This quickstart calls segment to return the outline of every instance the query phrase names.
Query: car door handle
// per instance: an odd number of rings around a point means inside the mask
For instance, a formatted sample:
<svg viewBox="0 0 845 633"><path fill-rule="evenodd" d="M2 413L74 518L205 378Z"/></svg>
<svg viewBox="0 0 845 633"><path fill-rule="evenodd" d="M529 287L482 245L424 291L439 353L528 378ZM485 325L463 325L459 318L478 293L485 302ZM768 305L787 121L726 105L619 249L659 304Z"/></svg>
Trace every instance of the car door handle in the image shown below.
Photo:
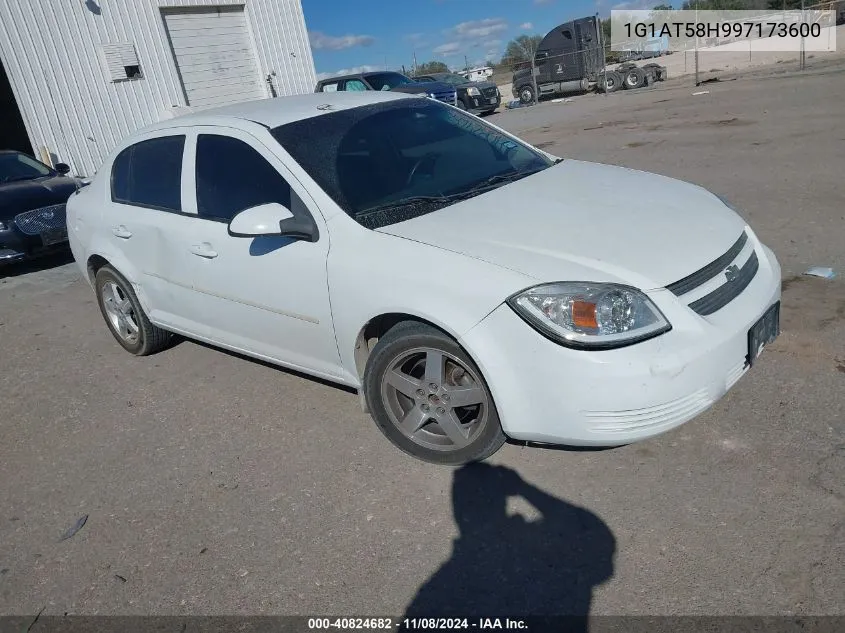
<svg viewBox="0 0 845 633"><path fill-rule="evenodd" d="M211 246L209 243L205 242L204 243L193 245L189 248L192 254L205 258L210 259L216 258L218 254Z"/></svg>
<svg viewBox="0 0 845 633"><path fill-rule="evenodd" d="M112 228L112 233L117 237L123 239L129 239L132 235L131 231L128 230L124 225L120 225L120 226Z"/></svg>

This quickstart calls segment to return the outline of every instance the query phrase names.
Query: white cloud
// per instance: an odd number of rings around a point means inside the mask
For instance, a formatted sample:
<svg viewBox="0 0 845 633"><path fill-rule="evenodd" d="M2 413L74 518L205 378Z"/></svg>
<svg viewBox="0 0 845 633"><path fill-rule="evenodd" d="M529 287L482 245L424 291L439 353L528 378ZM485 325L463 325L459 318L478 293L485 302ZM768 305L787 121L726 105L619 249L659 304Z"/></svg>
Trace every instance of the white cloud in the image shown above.
<svg viewBox="0 0 845 633"><path fill-rule="evenodd" d="M533 29L533 24L530 22L525 22L520 25L520 29L523 30L529 30Z"/></svg>
<svg viewBox="0 0 845 633"><path fill-rule="evenodd" d="M320 50L324 49L329 50L341 50L359 46L370 46L376 40L372 37L367 35L355 35L333 36L327 35L319 31L310 31L309 36L312 49Z"/></svg>
<svg viewBox="0 0 845 633"><path fill-rule="evenodd" d="M322 80L338 76L368 72L385 70L384 66L370 65L363 65L350 68L341 69L333 72L323 72L316 75L317 80Z"/></svg>
<svg viewBox="0 0 845 633"><path fill-rule="evenodd" d="M649 0L633 0L616 4L611 7L611 10L649 10L655 3Z"/></svg>
<svg viewBox="0 0 845 633"><path fill-rule="evenodd" d="M446 56L453 55L459 52L461 48L461 44L457 42L450 42L434 48L432 52L437 55L441 55Z"/></svg>
<svg viewBox="0 0 845 633"><path fill-rule="evenodd" d="M450 30L451 32L466 38L483 38L507 30L508 26L507 22L501 18L487 18L481 20L469 21L458 24Z"/></svg>

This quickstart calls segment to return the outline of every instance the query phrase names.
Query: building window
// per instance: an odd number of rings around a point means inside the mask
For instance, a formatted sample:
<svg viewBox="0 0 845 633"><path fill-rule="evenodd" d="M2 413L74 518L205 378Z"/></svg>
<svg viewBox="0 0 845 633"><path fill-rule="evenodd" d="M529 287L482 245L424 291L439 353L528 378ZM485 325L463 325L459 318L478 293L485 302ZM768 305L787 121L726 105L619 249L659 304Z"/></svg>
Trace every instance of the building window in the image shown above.
<svg viewBox="0 0 845 633"><path fill-rule="evenodd" d="M131 43L110 43L100 45L108 76L111 82L116 82L143 78L143 74L141 68L134 45Z"/></svg>

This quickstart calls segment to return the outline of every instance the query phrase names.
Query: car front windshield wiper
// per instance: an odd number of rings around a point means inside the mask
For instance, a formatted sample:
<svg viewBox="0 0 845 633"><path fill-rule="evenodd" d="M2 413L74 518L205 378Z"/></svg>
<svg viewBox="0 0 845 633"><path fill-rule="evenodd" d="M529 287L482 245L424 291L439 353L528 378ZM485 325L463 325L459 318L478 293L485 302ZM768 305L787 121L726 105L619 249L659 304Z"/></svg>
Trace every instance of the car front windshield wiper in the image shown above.
<svg viewBox="0 0 845 633"><path fill-rule="evenodd" d="M547 168L542 166L542 168L525 172L518 171L500 174L498 174L481 181L469 189L461 194L470 197L476 195L505 184L527 177Z"/></svg>
<svg viewBox="0 0 845 633"><path fill-rule="evenodd" d="M357 213L355 218L363 218L379 212L399 210L411 206L427 204L447 204L452 203L470 198L502 185L534 174L546 168L543 168L526 172L513 172L496 175L476 183L469 189L449 195L431 196L414 196L400 199L371 207Z"/></svg>
<svg viewBox="0 0 845 633"><path fill-rule="evenodd" d="M428 203L432 204L453 202L453 196L443 195L445 196L413 196L377 205L356 213L355 218L362 218L380 212L396 210L407 207Z"/></svg>

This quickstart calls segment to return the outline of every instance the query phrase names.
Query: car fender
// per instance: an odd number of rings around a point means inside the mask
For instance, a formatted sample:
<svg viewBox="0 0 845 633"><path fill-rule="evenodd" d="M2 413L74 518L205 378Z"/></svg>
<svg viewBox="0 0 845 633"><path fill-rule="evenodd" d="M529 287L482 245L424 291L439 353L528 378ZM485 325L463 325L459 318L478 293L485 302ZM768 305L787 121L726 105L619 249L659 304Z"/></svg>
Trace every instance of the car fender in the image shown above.
<svg viewBox="0 0 845 633"><path fill-rule="evenodd" d="M343 367L354 376L361 376L354 357L360 333L373 318L388 314L405 314L431 323L458 340L512 294L533 284L537 281L526 275L470 257L404 238L366 229L344 214L331 222L332 246L327 262L328 282L336 338Z"/></svg>

